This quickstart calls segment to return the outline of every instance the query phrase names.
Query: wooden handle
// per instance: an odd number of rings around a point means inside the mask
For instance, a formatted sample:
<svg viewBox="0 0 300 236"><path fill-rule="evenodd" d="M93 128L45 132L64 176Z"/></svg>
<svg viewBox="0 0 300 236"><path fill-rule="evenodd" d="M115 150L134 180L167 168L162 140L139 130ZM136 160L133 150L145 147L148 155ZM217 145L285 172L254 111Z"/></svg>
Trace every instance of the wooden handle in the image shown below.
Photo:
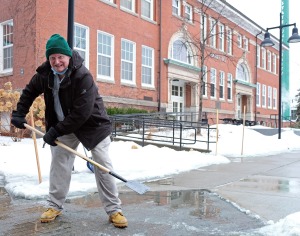
<svg viewBox="0 0 300 236"><path fill-rule="evenodd" d="M54 142L59 146L69 151L74 154L91 163L96 166L100 169L108 173L112 172L107 168L92 160L88 158L82 154L71 148L57 140ZM24 124L25 127L30 130L36 133L41 136L44 136L44 133L27 124Z"/></svg>

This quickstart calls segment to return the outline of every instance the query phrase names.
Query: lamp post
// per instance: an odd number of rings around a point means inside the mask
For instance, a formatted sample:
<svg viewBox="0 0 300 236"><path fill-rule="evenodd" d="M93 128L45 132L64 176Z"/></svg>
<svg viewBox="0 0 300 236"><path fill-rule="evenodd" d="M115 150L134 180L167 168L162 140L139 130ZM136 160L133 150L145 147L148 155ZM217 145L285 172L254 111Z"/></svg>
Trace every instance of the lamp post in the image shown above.
<svg viewBox="0 0 300 236"><path fill-rule="evenodd" d="M261 43L262 48L263 47L274 46L274 42L270 39L270 34L268 31L274 29L278 29L280 30L279 37L279 80L278 107L278 139L281 139L281 101L282 81L282 29L286 27L294 26L293 30L292 31L292 35L288 40L289 43L295 43L300 42L300 37L298 33L298 29L296 27L296 23L283 25L282 22L282 13L280 13L280 25L275 27L267 28L267 31L265 34L264 39Z"/></svg>

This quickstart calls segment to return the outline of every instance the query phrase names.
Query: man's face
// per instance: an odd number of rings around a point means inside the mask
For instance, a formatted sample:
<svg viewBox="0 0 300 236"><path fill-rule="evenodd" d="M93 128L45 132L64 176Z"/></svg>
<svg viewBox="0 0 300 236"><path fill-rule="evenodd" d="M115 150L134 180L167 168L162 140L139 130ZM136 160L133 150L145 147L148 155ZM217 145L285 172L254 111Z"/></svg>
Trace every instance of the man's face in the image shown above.
<svg viewBox="0 0 300 236"><path fill-rule="evenodd" d="M49 61L51 66L55 71L60 72L64 71L69 65L70 57L66 55L62 54L51 54L49 57Z"/></svg>

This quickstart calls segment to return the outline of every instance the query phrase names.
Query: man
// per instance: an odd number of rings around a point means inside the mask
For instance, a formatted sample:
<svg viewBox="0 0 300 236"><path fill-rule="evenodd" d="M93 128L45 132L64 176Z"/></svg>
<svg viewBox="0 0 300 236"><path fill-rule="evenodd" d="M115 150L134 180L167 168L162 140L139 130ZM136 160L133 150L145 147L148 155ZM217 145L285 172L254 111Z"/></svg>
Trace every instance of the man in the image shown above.
<svg viewBox="0 0 300 236"><path fill-rule="evenodd" d="M108 153L111 140L110 135L112 130L111 123L108 117L101 97L98 93L98 89L89 70L83 64L83 60L77 52L70 49L66 40L58 34L53 34L47 42L46 47L46 62L37 68L36 73L25 87L18 103L17 108L12 114L11 123L18 128L24 129L25 117L35 98L44 93L45 103L46 107L45 111L46 133L43 138L45 142L51 146L52 160L50 170L48 208L41 216L40 220L45 223L53 221L57 216L61 215L66 197L69 189L75 156L68 151L56 145L55 140L58 140L73 149L77 148L80 142L92 153L93 160L99 163L109 169L113 170L112 163ZM127 227L127 220L122 213L121 206L121 202L118 196L118 192L114 177L95 167L95 178L100 198L109 217L109 221L113 223L115 227Z"/></svg>

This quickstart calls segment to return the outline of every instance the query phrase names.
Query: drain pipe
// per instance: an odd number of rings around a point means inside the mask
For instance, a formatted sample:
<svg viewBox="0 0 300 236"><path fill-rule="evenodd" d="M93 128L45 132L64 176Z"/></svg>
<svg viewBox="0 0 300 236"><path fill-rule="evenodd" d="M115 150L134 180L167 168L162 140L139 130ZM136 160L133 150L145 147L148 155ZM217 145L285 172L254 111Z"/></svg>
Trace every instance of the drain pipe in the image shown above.
<svg viewBox="0 0 300 236"><path fill-rule="evenodd" d="M159 3L160 4L159 9L160 13L159 11L159 64L158 81L158 112L162 111L161 110L161 79L162 57L162 37L162 0L160 0Z"/></svg>

